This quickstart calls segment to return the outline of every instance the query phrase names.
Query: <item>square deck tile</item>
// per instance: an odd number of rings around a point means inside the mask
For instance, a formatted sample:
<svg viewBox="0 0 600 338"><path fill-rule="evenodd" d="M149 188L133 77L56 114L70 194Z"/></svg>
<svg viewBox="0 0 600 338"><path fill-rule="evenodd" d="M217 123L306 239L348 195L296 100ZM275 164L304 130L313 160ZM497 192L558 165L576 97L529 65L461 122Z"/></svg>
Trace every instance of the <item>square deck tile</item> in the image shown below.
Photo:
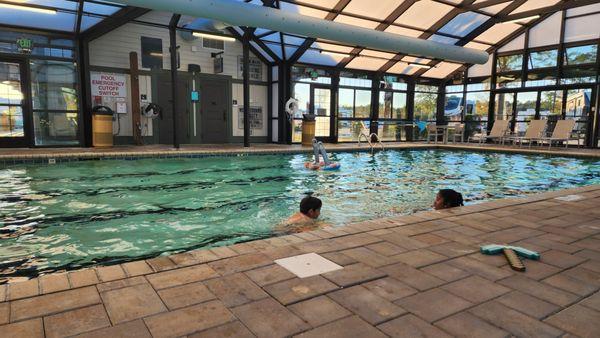
<svg viewBox="0 0 600 338"><path fill-rule="evenodd" d="M108 291L100 293L110 318L113 324L116 324L144 317L168 310L151 286L147 284L142 284L134 286Z"/></svg>
<svg viewBox="0 0 600 338"><path fill-rule="evenodd" d="M300 278L305 278L329 272L342 269L343 267L330 261L315 253L306 254L275 260L275 262Z"/></svg>
<svg viewBox="0 0 600 338"><path fill-rule="evenodd" d="M433 322L448 316L472 306L473 304L446 291L438 288L431 290L398 300L394 303L401 306L409 311L430 322Z"/></svg>
<svg viewBox="0 0 600 338"><path fill-rule="evenodd" d="M288 337L306 330L311 327L286 308L273 299L269 298L236 307L231 310L254 334L260 337L270 337L274 338L281 337Z"/></svg>
<svg viewBox="0 0 600 338"><path fill-rule="evenodd" d="M331 338L361 337L378 338L384 338L387 336L355 315L325 325L306 332L300 335L296 336L296 338L320 338L324 337Z"/></svg>
<svg viewBox="0 0 600 338"><path fill-rule="evenodd" d="M376 325L399 316L406 313L404 309L370 291L362 286L358 285L352 287L343 289L329 294L332 299L346 308L350 310L371 324Z"/></svg>
<svg viewBox="0 0 600 338"><path fill-rule="evenodd" d="M317 327L322 325L351 315L350 312L326 296L320 296L305 301L288 306L289 309L312 326Z"/></svg>
<svg viewBox="0 0 600 338"><path fill-rule="evenodd" d="M407 315L400 317L385 323L378 326L378 328L387 334L392 337L402 337L409 338L416 337L439 338L448 338L452 337L439 329L411 314L407 314Z"/></svg>

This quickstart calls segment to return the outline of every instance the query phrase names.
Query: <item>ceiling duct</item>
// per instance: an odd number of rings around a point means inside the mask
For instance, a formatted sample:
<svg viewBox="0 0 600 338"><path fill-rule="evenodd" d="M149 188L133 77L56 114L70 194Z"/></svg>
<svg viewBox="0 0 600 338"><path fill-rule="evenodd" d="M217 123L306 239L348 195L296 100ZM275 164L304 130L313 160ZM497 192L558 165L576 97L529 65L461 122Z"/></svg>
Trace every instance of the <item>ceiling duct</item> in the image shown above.
<svg viewBox="0 0 600 338"><path fill-rule="evenodd" d="M182 26L188 30L180 32L180 36L187 41L192 41L198 38L191 33L194 31L213 32L223 34L223 30L231 25L227 24L223 22L211 19L200 18Z"/></svg>
<svg viewBox="0 0 600 338"><path fill-rule="evenodd" d="M232 0L113 0L113 2L160 11L164 11L204 18L208 18L238 26L257 27L309 37L326 39L354 46L358 46L388 52L399 53L471 64L485 64L489 57L487 53L483 51L394 34L342 23L320 19L278 9Z"/></svg>

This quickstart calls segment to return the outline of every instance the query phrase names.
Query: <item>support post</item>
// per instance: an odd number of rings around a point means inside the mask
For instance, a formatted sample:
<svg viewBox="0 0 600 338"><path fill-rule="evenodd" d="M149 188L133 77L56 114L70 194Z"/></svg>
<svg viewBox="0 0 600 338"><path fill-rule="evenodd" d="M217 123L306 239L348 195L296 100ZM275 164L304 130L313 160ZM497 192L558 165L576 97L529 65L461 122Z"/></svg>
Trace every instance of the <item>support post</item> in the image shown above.
<svg viewBox="0 0 600 338"><path fill-rule="evenodd" d="M249 118L250 106L250 94L249 71L249 58L250 38L248 33L246 32L243 37L243 83L244 113L244 147L250 147L250 122Z"/></svg>
<svg viewBox="0 0 600 338"><path fill-rule="evenodd" d="M179 149L180 145L178 135L178 109L177 94L178 90L177 57L176 29L181 15L174 14L171 19L169 26L170 46L169 50L170 52L170 63L171 77L172 99L173 121L173 145L175 149Z"/></svg>
<svg viewBox="0 0 600 338"><path fill-rule="evenodd" d="M131 105L132 113L131 111L132 121L132 134L135 145L142 145L141 132L141 116L140 97L139 78L139 74L138 59L137 52L130 52L129 56L130 62L130 72L131 100Z"/></svg>

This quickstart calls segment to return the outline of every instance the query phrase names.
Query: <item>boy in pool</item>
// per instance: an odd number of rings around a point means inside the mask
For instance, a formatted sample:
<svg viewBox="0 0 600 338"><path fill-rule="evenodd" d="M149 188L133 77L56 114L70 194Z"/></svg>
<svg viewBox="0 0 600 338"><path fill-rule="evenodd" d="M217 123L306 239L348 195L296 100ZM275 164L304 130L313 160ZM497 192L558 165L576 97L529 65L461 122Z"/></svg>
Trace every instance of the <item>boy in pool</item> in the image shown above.
<svg viewBox="0 0 600 338"><path fill-rule="evenodd" d="M462 194L459 193L454 190L450 189L441 189L437 194L433 206L435 210L438 210L462 206L464 205Z"/></svg>
<svg viewBox="0 0 600 338"><path fill-rule="evenodd" d="M322 201L315 197L309 195L303 198L300 203L300 211L290 217L285 223L287 226L292 225L305 225L314 223L320 214L320 210L322 206Z"/></svg>

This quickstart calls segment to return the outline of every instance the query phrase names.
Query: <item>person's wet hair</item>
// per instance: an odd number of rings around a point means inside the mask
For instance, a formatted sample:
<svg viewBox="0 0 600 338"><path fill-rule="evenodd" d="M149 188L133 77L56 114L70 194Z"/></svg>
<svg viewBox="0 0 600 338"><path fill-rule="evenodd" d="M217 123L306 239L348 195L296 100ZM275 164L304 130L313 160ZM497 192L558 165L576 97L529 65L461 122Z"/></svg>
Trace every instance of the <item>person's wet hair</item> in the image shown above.
<svg viewBox="0 0 600 338"><path fill-rule="evenodd" d="M322 206L322 202L319 198L313 197L309 195L303 198L300 203L300 212L304 214L306 214L311 210L317 210L321 208Z"/></svg>
<svg viewBox="0 0 600 338"><path fill-rule="evenodd" d="M462 194L452 189L441 189L438 193L442 199L444 207L449 208L457 207L465 205L464 204Z"/></svg>

